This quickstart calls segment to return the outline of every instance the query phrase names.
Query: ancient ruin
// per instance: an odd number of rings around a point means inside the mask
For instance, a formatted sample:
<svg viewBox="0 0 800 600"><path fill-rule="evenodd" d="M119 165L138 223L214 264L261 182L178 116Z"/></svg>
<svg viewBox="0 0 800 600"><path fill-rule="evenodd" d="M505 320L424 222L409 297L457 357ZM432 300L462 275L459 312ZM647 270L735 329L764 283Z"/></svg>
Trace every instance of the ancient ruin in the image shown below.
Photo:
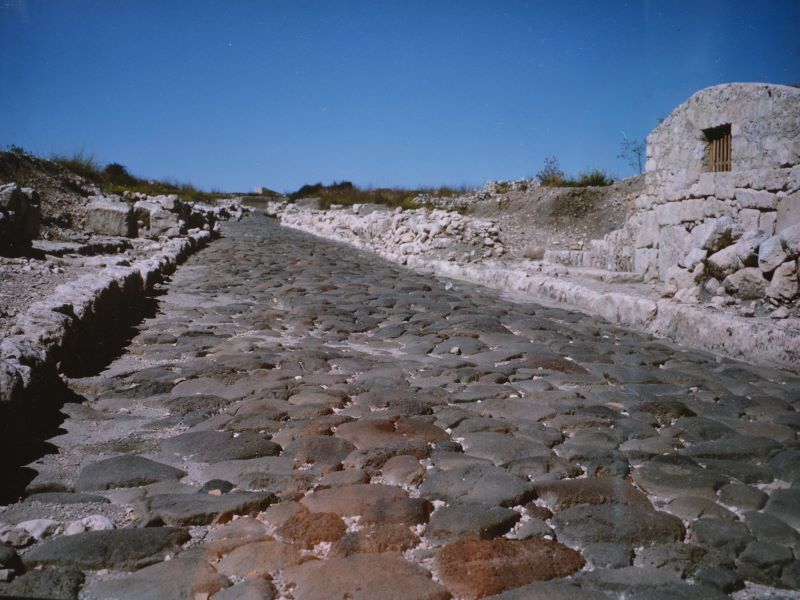
<svg viewBox="0 0 800 600"><path fill-rule="evenodd" d="M0 492L0 598L155 599L498 598L660 599L795 598L800 587L800 328L797 261L800 254L800 89L761 84L732 84L699 91L650 133L646 174L602 188L548 188L528 179L490 184L455 197L419 196L416 210L373 205L323 207L320 199L229 198L209 203L183 201L175 195L112 194L70 172L20 152L0 154L0 170L13 163L18 181L0 181Z"/></svg>

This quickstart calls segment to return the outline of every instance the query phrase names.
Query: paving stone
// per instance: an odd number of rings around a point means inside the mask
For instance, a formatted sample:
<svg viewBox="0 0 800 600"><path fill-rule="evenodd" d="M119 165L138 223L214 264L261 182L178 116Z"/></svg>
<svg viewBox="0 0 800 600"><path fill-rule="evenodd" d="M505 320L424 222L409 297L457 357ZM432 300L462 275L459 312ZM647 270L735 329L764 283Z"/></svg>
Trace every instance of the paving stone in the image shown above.
<svg viewBox="0 0 800 600"><path fill-rule="evenodd" d="M700 518L715 518L733 520L737 520L736 514L714 502L704 498L687 496L671 499L663 508L664 511L674 515L685 521L689 521Z"/></svg>
<svg viewBox="0 0 800 600"><path fill-rule="evenodd" d="M776 517L787 523L795 529L800 531L800 489L780 489L772 491L764 509L765 513Z"/></svg>
<svg viewBox="0 0 800 600"><path fill-rule="evenodd" d="M749 543L738 557L739 573L743 578L761 583L772 585L779 584L783 568L794 562L795 558L790 549L778 544L756 540Z"/></svg>
<svg viewBox="0 0 800 600"><path fill-rule="evenodd" d="M161 447L162 451L186 458L191 458L204 462L218 462L226 460L246 459L278 455L282 449L279 445L269 440L263 435L250 431L246 431L236 435L228 431L197 431L183 434L162 440Z"/></svg>
<svg viewBox="0 0 800 600"><path fill-rule="evenodd" d="M478 598L522 586L538 580L546 580L568 576L582 568L585 562L580 553L554 541L535 538L521 541L498 538L490 540L470 538L447 544L434 559L434 569L440 581L457 597Z"/></svg>
<svg viewBox="0 0 800 600"><path fill-rule="evenodd" d="M576 579L582 587L610 592L624 593L625 598L634 593L648 591L655 589L670 589L681 584L681 579L670 570L647 567L638 567L630 566L617 569L598 569L587 572L582 572Z"/></svg>
<svg viewBox="0 0 800 600"><path fill-rule="evenodd" d="M43 492L29 495L26 499L26 501L43 503L48 504L72 504L95 503L107 504L110 501L106 497L94 494L90 494L67 492Z"/></svg>
<svg viewBox="0 0 800 600"><path fill-rule="evenodd" d="M183 528L144 528L91 531L68 536L57 537L37 545L24 555L23 561L28 568L38 565L53 565L72 566L83 569L95 569L108 568L128 570L139 568L163 559L164 555L178 549L191 538Z"/></svg>
<svg viewBox="0 0 800 600"><path fill-rule="evenodd" d="M486 459L499 466L507 464L513 461L532 456L543 456L548 457L552 455L550 448L542 444L513 437L512 435L494 432L475 432L464 434L460 442L466 452L471 455Z"/></svg>
<svg viewBox="0 0 800 600"><path fill-rule="evenodd" d="M734 483L723 486L719 491L719 500L722 504L744 510L750 509L755 510L762 509L768 498L767 494L757 488L742 484Z"/></svg>
<svg viewBox="0 0 800 600"><path fill-rule="evenodd" d="M119 456L89 464L81 470L76 486L80 491L95 490L104 490L125 487L135 487L161 481L176 481L185 476L185 472L165 464L157 462L138 456Z"/></svg>
<svg viewBox="0 0 800 600"><path fill-rule="evenodd" d="M800 533L775 516L765 513L752 511L744 512L744 520L751 533L757 540L779 544L791 548L798 555L800 555Z"/></svg>
<svg viewBox="0 0 800 600"><path fill-rule="evenodd" d="M170 525L206 525L223 515L239 515L264 510L277 499L270 493L232 492L218 496L203 494L159 494L148 497L139 502L136 509L145 523L158 523Z"/></svg>
<svg viewBox="0 0 800 600"><path fill-rule="evenodd" d="M520 513L507 508L470 503L465 503L442 507L432 514L425 533L426 537L437 540L450 540L456 538L473 536L488 539L502 535L511 529L521 517Z"/></svg>
<svg viewBox="0 0 800 600"><path fill-rule="evenodd" d="M649 494L670 499L683 496L697 496L716 501L717 495L717 490L727 483L728 479L719 473L703 468L690 458L672 455L656 457L633 470L633 479L636 484Z"/></svg>
<svg viewBox="0 0 800 600"><path fill-rule="evenodd" d="M761 465L757 465L746 463L741 461L713 460L706 459L703 462L708 468L738 480L746 484L769 483L774 480L774 476L771 470Z"/></svg>
<svg viewBox="0 0 800 600"><path fill-rule="evenodd" d="M77 600L85 578L84 574L80 570L69 567L54 567L41 570L31 570L26 573L17 576L9 583L0 583L0 598L33 598L43 600Z"/></svg>
<svg viewBox="0 0 800 600"><path fill-rule="evenodd" d="M577 545L590 543L607 542L628 544L636 546L683 540L685 531L682 522L674 516L641 507L613 504L615 505L579 505L555 513L552 520L559 540L569 544Z"/></svg>
<svg viewBox="0 0 800 600"><path fill-rule="evenodd" d="M742 435L730 437L698 443L681 450L681 454L695 458L702 459L745 460L756 458L767 458L783 449L781 444L769 438L747 436Z"/></svg>
<svg viewBox="0 0 800 600"><path fill-rule="evenodd" d="M403 524L390 524L369 525L353 532L349 532L331 545L330 552L330 557L344 557L353 554L370 554L388 552L404 552L418 545L420 541L419 537L407 526Z"/></svg>
<svg viewBox="0 0 800 600"><path fill-rule="evenodd" d="M338 465L355 449L354 445L344 440L328 435L306 435L288 444L284 449L284 456L291 456L297 465L309 464L318 465Z"/></svg>
<svg viewBox="0 0 800 600"><path fill-rule="evenodd" d="M333 513L342 516L360 516L365 523L398 523L416 524L426 522L433 507L429 502L418 498L410 498L401 488L376 484L359 484L315 491L304 497L300 502L313 512Z"/></svg>
<svg viewBox="0 0 800 600"><path fill-rule="evenodd" d="M320 542L332 542L337 540L345 534L347 528L340 517L332 513L311 512L304 508L296 512L289 519L276 529L276 534L282 538L300 546L300 547L310 549Z"/></svg>
<svg viewBox="0 0 800 600"><path fill-rule="evenodd" d="M448 502L471 502L503 506L514 506L525 502L533 497L534 493L531 486L518 478L493 465L477 463L460 466L444 471L430 471L427 477L420 486L420 492L422 496L432 500L436 499Z"/></svg>
<svg viewBox="0 0 800 600"><path fill-rule="evenodd" d="M734 556L742 551L753 539L745 523L716 519L698 519L691 524L692 539L699 545L715 548L728 555Z"/></svg>
<svg viewBox="0 0 800 600"><path fill-rule="evenodd" d="M166 599L193 600L199 596L209 596L231 585L230 580L215 569L199 553L189 552L174 559L146 567L122 578L96 582L87 587L91 598L112 598L120 600L162 600Z"/></svg>
<svg viewBox="0 0 800 600"><path fill-rule="evenodd" d="M487 597L493 600L608 600L608 596L601 592L582 588L570 581L545 581L541 582L534 582L524 586L509 590L500 594Z"/></svg>
<svg viewBox="0 0 800 600"><path fill-rule="evenodd" d="M631 506L650 507L650 503L646 496L625 480L607 477L589 477L589 478L541 483L535 483L534 489L540 501L544 503L553 510L560 510L581 504L626 504Z"/></svg>
<svg viewBox="0 0 800 600"><path fill-rule="evenodd" d="M544 520L537 518L531 518L526 520L518 522L511 532L506 536L512 539L523 540L536 537L540 538L555 539L555 534L553 530Z"/></svg>
<svg viewBox="0 0 800 600"><path fill-rule="evenodd" d="M272 600L278 597L277 591L271 582L261 579L250 579L222 590L218 592L213 596L214 600Z"/></svg>
<svg viewBox="0 0 800 600"><path fill-rule="evenodd" d="M393 457L386 461L381 469L381 473L384 480L391 485L414 485L419 483L426 473L426 469L420 463L419 459L413 456L407 455L401 455Z"/></svg>
<svg viewBox="0 0 800 600"><path fill-rule="evenodd" d="M276 576L280 570L299 564L302 560L302 555L299 547L274 540L255 542L239 546L217 563L215 568L222 574L233 579L240 578L263 578L270 579Z"/></svg>
<svg viewBox="0 0 800 600"><path fill-rule="evenodd" d="M311 561L284 571L284 581L294 585L293 590L295 597L307 600L326 600L333 597L357 600L370 600L377 598L392 600L447 600L451 595L440 585L432 580L427 572L420 567L405 560L400 556L391 552L379 554L355 554L341 558L336 558L325 561Z"/></svg>
<svg viewBox="0 0 800 600"><path fill-rule="evenodd" d="M633 548L627 544L611 543L592 543L584 546L581 551L588 562L595 568L619 568L630 566L632 562L634 553Z"/></svg>
<svg viewBox="0 0 800 600"><path fill-rule="evenodd" d="M633 565L639 567L649 567L670 570L682 578L693 577L699 568L704 567L725 566L728 570L733 568L733 560L712 548L698 546L694 544L672 542L664 544L658 544L641 549L637 554Z"/></svg>
<svg viewBox="0 0 800 600"><path fill-rule="evenodd" d="M697 569L694 576L696 582L701 585L712 588L727 594L732 593L737 587L738 579L736 573L729 569L716 566L705 566Z"/></svg>
<svg viewBox="0 0 800 600"><path fill-rule="evenodd" d="M724 593L712 587L701 585L680 582L668 586L663 589L654 589L638 591L626 597L631 600L724 600L729 597Z"/></svg>
<svg viewBox="0 0 800 600"><path fill-rule="evenodd" d="M443 430L429 423L415 419L403 417L365 419L350 423L345 423L336 428L335 436L351 443L360 450L379 446L387 446L403 444L411 440L418 440L428 443L449 438L448 434Z"/></svg>

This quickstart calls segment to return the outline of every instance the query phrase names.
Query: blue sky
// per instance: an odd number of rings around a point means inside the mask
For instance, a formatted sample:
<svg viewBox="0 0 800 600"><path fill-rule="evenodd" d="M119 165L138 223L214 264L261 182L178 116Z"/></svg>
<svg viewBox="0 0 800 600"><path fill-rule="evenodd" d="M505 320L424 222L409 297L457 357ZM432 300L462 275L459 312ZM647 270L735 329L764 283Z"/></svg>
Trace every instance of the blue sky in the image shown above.
<svg viewBox="0 0 800 600"><path fill-rule="evenodd" d="M621 178L633 172L618 156L622 136L641 139L672 109L703 87L736 80L800 84L800 3L796 0L567 1L373 0L156 1L152 0L0 0L0 146L15 144L39 155L82 151L102 163L119 161L137 175L191 182L206 189L246 191L259 184L283 191L314 181L350 180L362 185L405 185L470 184L535 175L547 156L555 155L568 173L599 167Z"/></svg>

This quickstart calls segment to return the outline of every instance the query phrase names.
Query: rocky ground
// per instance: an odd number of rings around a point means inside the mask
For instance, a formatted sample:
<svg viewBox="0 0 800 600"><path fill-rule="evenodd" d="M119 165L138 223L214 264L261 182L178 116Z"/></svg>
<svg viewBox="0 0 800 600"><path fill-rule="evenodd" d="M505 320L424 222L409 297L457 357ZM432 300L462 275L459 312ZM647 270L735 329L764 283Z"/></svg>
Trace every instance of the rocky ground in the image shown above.
<svg viewBox="0 0 800 600"><path fill-rule="evenodd" d="M187 261L159 298L159 313L143 323L124 353L96 375L67 381L82 402L64 405L63 433L49 440L56 451L31 464L37 473L21 502L0 509L0 596L78 598L481 598L654 598L795 597L800 585L800 416L800 378L682 349L568 310L511 302L484 288L407 271L369 254L283 228L261 216L223 225L223 237Z"/></svg>

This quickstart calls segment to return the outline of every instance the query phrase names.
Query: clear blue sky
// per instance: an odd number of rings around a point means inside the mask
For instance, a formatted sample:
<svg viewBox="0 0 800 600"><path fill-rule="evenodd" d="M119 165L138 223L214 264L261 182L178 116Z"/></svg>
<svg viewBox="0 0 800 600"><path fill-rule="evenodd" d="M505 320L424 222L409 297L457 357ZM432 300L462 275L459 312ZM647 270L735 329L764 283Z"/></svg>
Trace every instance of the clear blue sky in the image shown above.
<svg viewBox="0 0 800 600"><path fill-rule="evenodd" d="M308 182L348 179L362 185L472 184L534 175L546 156L556 155L568 174L599 166L617 176L631 175L631 169L617 157L622 136L642 138L670 111L700 88L731 81L800 82L800 0L565 1L371 0L158 1L154 0L0 0L0 145L17 144L38 155L83 151L101 162L121 162L137 175L190 181L199 187L243 191L262 184L284 192Z"/></svg>

